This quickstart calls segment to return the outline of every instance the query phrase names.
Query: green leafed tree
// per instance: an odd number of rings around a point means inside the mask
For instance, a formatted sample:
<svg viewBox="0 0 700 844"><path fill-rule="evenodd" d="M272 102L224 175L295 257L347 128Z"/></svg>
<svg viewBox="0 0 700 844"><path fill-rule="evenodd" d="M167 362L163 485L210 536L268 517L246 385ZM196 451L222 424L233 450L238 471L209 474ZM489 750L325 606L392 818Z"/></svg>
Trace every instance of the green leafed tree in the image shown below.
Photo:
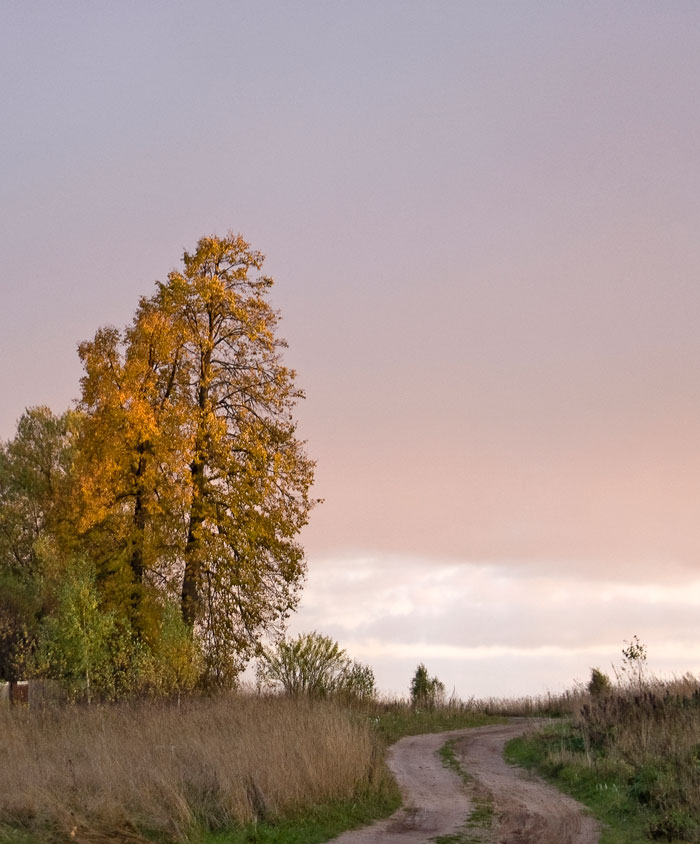
<svg viewBox="0 0 700 844"><path fill-rule="evenodd" d="M336 693L353 701L369 701L375 698L377 694L376 682L373 669L368 665L353 659L346 667L339 679Z"/></svg>
<svg viewBox="0 0 700 844"><path fill-rule="evenodd" d="M9 572L0 572L0 680L13 684L28 676L35 647L38 624L38 615L40 607L40 597L34 584Z"/></svg>
<svg viewBox="0 0 700 844"><path fill-rule="evenodd" d="M46 407L36 407L27 410L20 419L15 437L11 441L0 445L0 571L15 573L20 579L33 577L37 564L36 543L43 534L60 532L68 515L66 511L66 491L69 481L76 417L72 412L57 417Z"/></svg>
<svg viewBox="0 0 700 844"><path fill-rule="evenodd" d="M111 696L116 693L119 670L129 671L131 637L120 629L116 615L101 608L94 569L88 560L73 559L67 567L65 576L58 587L54 611L44 619L41 625L37 655L37 666L40 673L63 681L75 697L84 698L89 702L95 694Z"/></svg>
<svg viewBox="0 0 700 844"><path fill-rule="evenodd" d="M51 609L51 584L56 572L45 570L40 547L48 538L66 534L68 519L67 497L76 417L71 412L57 417L47 407L36 407L26 411L20 419L15 437L10 441L0 445L0 679L12 682L25 678L31 673L40 619Z"/></svg>
<svg viewBox="0 0 700 844"><path fill-rule="evenodd" d="M430 677L427 668L422 662L417 667L411 682L410 691L412 704L418 707L433 708L444 700L445 686L437 677Z"/></svg>
<svg viewBox="0 0 700 844"><path fill-rule="evenodd" d="M143 630L134 630L128 606L119 606L106 594L93 561L83 555L63 559L62 576L53 585L50 611L43 615L38 625L35 651L29 663L32 673L59 681L72 698L88 701L110 699L131 694L150 695L171 695L190 690L198 683L201 675L201 655L189 629L183 623L176 602L147 593L151 628L145 637ZM51 557L64 556L57 548L41 548L41 556L51 569Z"/></svg>

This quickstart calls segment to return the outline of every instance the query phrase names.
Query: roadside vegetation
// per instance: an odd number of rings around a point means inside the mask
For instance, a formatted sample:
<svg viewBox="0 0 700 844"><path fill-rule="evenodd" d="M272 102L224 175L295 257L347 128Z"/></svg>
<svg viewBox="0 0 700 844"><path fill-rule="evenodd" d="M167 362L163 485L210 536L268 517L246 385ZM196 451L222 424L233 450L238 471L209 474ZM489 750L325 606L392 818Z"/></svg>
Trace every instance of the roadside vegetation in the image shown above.
<svg viewBox="0 0 700 844"><path fill-rule="evenodd" d="M73 704L32 710L21 706L0 709L0 731L4 752L12 764L0 766L0 842L130 842L161 841L190 842L321 842L346 829L392 813L401 801L384 761L386 744L404 735L491 723L499 719L453 701L428 710L417 710L408 700L351 702L346 699L237 692L170 700L156 700L95 705Z"/></svg>
<svg viewBox="0 0 700 844"><path fill-rule="evenodd" d="M668 681L646 676L646 648L635 638L623 651L623 664L614 683L597 669L593 669L590 681L573 717L509 743L506 750L508 760L539 772L589 807L604 824L601 844L636 844L649 840L699 844L700 835L700 681L691 675Z"/></svg>
<svg viewBox="0 0 700 844"><path fill-rule="evenodd" d="M443 683L420 664L409 683L409 698L378 698L372 669L352 659L332 638L314 632L279 640L261 650L257 663L258 690L140 696L117 700L75 697L73 686L48 685L43 697L33 692L30 704L0 708L0 733L8 764L0 767L0 844L147 842L181 842L185 844L313 844L392 813L400 804L400 795L384 761L386 747L403 736L497 723L512 714L555 714L573 709L575 695L515 701L446 699ZM469 841L479 829L469 827Z"/></svg>

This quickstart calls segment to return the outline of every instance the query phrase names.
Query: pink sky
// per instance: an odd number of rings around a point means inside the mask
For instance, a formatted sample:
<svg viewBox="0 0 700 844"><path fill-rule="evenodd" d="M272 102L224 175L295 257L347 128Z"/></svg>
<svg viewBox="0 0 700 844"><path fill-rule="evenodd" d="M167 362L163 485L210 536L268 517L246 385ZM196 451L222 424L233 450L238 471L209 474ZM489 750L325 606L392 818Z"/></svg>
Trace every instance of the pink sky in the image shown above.
<svg viewBox="0 0 700 844"><path fill-rule="evenodd" d="M10 437L23 407L44 402L61 411L78 393L77 343L104 323L127 323L138 301L204 233L238 230L267 255L293 364L309 397L299 409L300 427L318 464L317 493L326 499L305 533L310 579L294 629L322 628L376 667L380 686L404 691L419 659L462 694L559 688L618 657L623 638L642 637L658 670L700 670L698 591L700 484L700 167L700 8L694 3L419 3L127 3L112 7L72 1L16 5L5 11L0 39L2 309L0 313L0 437Z"/></svg>

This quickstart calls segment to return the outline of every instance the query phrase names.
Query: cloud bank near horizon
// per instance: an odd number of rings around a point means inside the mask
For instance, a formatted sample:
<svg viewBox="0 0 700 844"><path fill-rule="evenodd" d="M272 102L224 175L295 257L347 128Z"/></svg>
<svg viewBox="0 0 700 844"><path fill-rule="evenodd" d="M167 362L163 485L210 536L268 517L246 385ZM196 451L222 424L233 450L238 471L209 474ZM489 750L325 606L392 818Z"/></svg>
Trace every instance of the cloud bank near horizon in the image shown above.
<svg viewBox="0 0 700 844"><path fill-rule="evenodd" d="M292 633L316 629L337 638L351 655L374 666L381 689L405 694L413 668L422 660L462 696L537 694L569 687L575 680L584 681L594 665L610 672L612 665L620 665L623 644L637 634L649 647L651 671L659 673L681 673L700 670L700 645L693 633L700 606L700 578L685 584L664 583L662 571L657 578L627 582L614 576L586 578L562 565L559 573L533 566L427 560L396 556L364 555L312 560L300 608L289 624Z"/></svg>

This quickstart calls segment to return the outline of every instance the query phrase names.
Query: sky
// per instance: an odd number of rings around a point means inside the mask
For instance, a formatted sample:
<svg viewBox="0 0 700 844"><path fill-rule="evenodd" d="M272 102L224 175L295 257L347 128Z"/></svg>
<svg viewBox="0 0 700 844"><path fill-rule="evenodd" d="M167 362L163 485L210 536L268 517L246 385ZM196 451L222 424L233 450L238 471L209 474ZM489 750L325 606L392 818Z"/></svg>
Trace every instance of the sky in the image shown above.
<svg viewBox="0 0 700 844"><path fill-rule="evenodd" d="M556 692L621 662L621 647L635 635L648 645L650 670L662 673L700 672L700 179L700 6L695 2L464 2L399 0L298 2L7 2L0 27L0 439L10 438L25 407L46 403L59 413L77 399L81 372L75 347L104 324L128 324L138 302L204 235L238 231L265 255L288 355L308 398L296 409L300 432L317 464L315 494L324 499L301 536L308 558L308 583L289 630L326 632L374 669L380 689L405 694L418 661L461 697Z"/></svg>

